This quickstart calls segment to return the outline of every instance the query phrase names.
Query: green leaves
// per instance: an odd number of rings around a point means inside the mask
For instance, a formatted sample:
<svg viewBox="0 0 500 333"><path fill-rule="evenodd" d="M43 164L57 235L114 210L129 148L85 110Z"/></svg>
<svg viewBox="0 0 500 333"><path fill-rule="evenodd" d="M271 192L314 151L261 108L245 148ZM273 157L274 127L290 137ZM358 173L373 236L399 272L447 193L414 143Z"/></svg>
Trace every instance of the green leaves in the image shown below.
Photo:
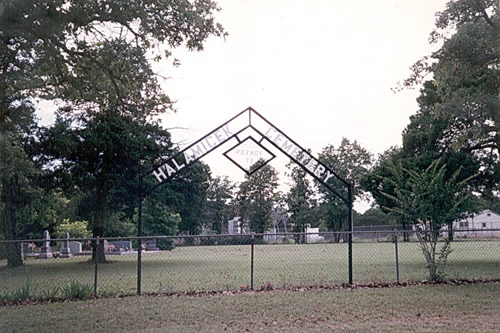
<svg viewBox="0 0 500 333"><path fill-rule="evenodd" d="M88 228L88 221L74 221L70 222L69 219L65 219L62 223L56 226L54 230L54 234L55 238L64 238L65 232L68 232L71 238L88 238L92 237L92 233Z"/></svg>
<svg viewBox="0 0 500 333"><path fill-rule="evenodd" d="M462 217L466 213L473 211L473 203L469 183L476 175L460 180L461 169L456 170L451 176L447 176L447 166L439 159L432 162L429 167L424 170L413 170L402 167L401 163L387 162L387 169L390 176L381 179L394 189L392 193L381 191L382 195L391 201L393 205L389 207L384 207L387 211L394 212L413 224L422 223L429 223L432 230L438 230L442 227Z"/></svg>
<svg viewBox="0 0 500 333"><path fill-rule="evenodd" d="M278 198L277 187L278 189L278 173L271 165L266 165L251 175L246 177L246 180L240 184L238 195L239 207L239 213L243 220L249 222L251 230L257 233L264 233L268 228L272 226L272 209ZM260 161L255 164L258 165Z"/></svg>
<svg viewBox="0 0 500 333"><path fill-rule="evenodd" d="M208 36L225 36L224 30L212 17L219 9L214 1L206 0L111 0L91 1L69 0L24 0L4 2L0 20L0 187L2 230L9 239L16 239L22 210L32 207L38 184L46 184L49 191L59 186L70 196L77 193L81 217L90 221L95 235L103 235L105 225L118 218L125 226L132 217L137 198L137 178L154 160L169 153L171 145L169 132L160 128L154 117L173 108L171 101L160 85L158 76L153 72L149 58L161 58L171 53L169 49L184 45L193 50L201 50ZM51 128L37 132L32 98L57 100L59 108L56 124Z"/></svg>
<svg viewBox="0 0 500 333"><path fill-rule="evenodd" d="M356 141L350 141L344 137L340 145L336 148L332 145L325 146L319 156L319 159L337 173L341 177L347 181L354 183L353 194L353 200L365 198L365 194L359 185L361 177L367 173L372 163L372 155ZM319 183L316 184L321 197L320 207L326 217L326 224L329 230L339 231L346 230L347 226L347 207L343 201ZM345 184L338 181L332 185L339 193L344 194L347 198L347 190Z"/></svg>
<svg viewBox="0 0 500 333"><path fill-rule="evenodd" d="M500 103L498 99L500 76L500 21L497 0L456 0L449 2L445 10L437 14L436 28L431 34L431 42L442 41L442 46L430 56L424 57L412 67L413 74L404 84L410 87L423 84L421 99L421 112L427 112L430 118L445 123L447 127L442 132L442 140L449 143L448 149L460 150L464 149L475 153L487 150L495 152L498 164L498 150L500 146ZM425 99L430 86L424 80L428 73L433 75L432 83L434 92L434 100Z"/></svg>

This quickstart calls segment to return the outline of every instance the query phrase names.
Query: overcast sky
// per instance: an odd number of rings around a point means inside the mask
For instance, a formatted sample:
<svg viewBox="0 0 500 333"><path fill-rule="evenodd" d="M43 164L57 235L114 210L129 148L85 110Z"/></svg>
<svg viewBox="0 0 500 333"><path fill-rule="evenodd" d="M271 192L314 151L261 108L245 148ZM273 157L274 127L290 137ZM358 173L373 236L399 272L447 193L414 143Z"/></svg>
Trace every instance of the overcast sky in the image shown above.
<svg viewBox="0 0 500 333"><path fill-rule="evenodd" d="M409 76L409 67L421 57L436 49L428 44L428 37L434 25L435 12L445 9L446 0L360 0L354 1L322 0L218 0L222 11L216 17L230 35L225 39L209 38L203 52L190 52L178 48L173 55L181 60L181 67L173 68L168 61L155 65L155 69L169 79L164 82L164 89L176 103L177 113L163 116L163 124L172 130L174 140L183 146L193 142L250 105L305 148L311 148L315 156L328 144L339 145L342 137L357 141L375 155L401 142L401 133L417 109L416 98L419 91L405 91L395 94L390 89ZM244 174L223 157L221 153L231 147L227 146L204 158L216 175L228 175L234 180L241 180ZM283 176L283 165L278 160L273 162Z"/></svg>
<svg viewBox="0 0 500 333"><path fill-rule="evenodd" d="M178 50L173 54L182 61L177 69L165 64L155 67L169 78L163 87L176 102L178 113L163 116L165 127L183 127L172 131L174 140L183 144L191 143L250 105L304 147L311 148L316 155L327 144L338 145L343 137L357 141L375 155L401 142L401 133L417 109L416 98L419 91L405 91L395 94L390 90L410 75L409 67L421 57L430 53L436 47L428 45L428 37L434 25L435 12L445 9L446 0L376 0L341 1L331 0L252 0L219 0L222 11L216 16L230 34L225 40L212 38L206 44L205 50L201 53ZM230 165L219 153L204 159L216 174L242 173Z"/></svg>

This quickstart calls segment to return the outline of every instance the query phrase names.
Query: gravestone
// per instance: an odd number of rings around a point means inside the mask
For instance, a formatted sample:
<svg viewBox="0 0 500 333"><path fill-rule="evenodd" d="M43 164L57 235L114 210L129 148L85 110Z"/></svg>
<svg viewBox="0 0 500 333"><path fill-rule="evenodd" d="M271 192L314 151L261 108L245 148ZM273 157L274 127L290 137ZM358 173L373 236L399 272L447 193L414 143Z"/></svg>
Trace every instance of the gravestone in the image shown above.
<svg viewBox="0 0 500 333"><path fill-rule="evenodd" d="M73 254L77 254L82 252L82 246L81 242L73 241L69 241L68 247L69 247L71 253Z"/></svg>
<svg viewBox="0 0 500 333"><path fill-rule="evenodd" d="M160 250L157 245L156 242L158 241L155 239L149 239L147 240L146 241L146 251L158 251Z"/></svg>
<svg viewBox="0 0 500 333"><path fill-rule="evenodd" d="M124 252L131 251L132 249L132 242L130 241L107 241L105 244L105 251L110 252Z"/></svg>
<svg viewBox="0 0 500 333"><path fill-rule="evenodd" d="M31 247L30 245L32 244L23 242L21 244L21 254L24 260L26 260L28 255L30 252Z"/></svg>
<svg viewBox="0 0 500 333"><path fill-rule="evenodd" d="M40 251L39 258L42 259L47 259L52 258L52 253L50 245L50 235L48 231L46 229L43 233L43 240L44 238L43 246Z"/></svg>
<svg viewBox="0 0 500 333"><path fill-rule="evenodd" d="M69 258L73 256L71 252L71 250L69 246L69 233L67 232L65 232L64 237L65 240L63 242L60 251L60 256L63 258Z"/></svg>

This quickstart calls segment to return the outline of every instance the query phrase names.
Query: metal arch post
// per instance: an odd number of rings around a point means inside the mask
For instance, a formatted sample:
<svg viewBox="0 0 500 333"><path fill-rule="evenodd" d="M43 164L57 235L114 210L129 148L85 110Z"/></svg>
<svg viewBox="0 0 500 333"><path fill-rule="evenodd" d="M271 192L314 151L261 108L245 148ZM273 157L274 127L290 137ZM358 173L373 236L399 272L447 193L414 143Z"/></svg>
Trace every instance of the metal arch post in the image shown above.
<svg viewBox="0 0 500 333"><path fill-rule="evenodd" d="M348 191L347 205L348 211L348 222L349 226L348 243L348 276L349 284L352 285L353 283L353 273L352 275L353 270L352 263L353 265L352 252L353 230L353 196L352 192L353 188L352 182L347 185Z"/></svg>
<svg viewBox="0 0 500 333"><path fill-rule="evenodd" d="M139 178L139 182L138 197L139 201L138 208L138 237L142 237L142 218L143 194L143 177L142 174ZM140 238L138 240L138 251L137 274L137 294L140 295L141 293L141 288L142 266L142 246Z"/></svg>

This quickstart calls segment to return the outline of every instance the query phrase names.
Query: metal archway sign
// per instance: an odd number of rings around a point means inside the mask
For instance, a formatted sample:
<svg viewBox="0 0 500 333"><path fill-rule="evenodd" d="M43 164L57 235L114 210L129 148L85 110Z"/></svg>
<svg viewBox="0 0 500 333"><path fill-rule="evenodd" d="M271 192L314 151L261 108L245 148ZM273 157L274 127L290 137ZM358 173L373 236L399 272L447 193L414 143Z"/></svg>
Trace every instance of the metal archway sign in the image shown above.
<svg viewBox="0 0 500 333"><path fill-rule="evenodd" d="M252 174L267 164L277 156L271 151L275 148L289 158L346 204L348 211L349 230L348 249L349 284L352 284L352 234L353 228L352 207L353 203L352 192L352 184L344 179L320 161L251 107L248 107L198 140L172 156L163 160L139 178L138 237L142 236L142 205L143 199L160 186L173 178L179 173L203 157L224 145L232 145L222 154L247 174ZM138 293L140 293L141 267L138 263ZM345 190L340 192L333 187L334 183L340 184ZM141 247L139 246L138 255L140 264ZM246 158L241 159L242 152L245 152ZM148 183L145 187L144 179L148 179Z"/></svg>

